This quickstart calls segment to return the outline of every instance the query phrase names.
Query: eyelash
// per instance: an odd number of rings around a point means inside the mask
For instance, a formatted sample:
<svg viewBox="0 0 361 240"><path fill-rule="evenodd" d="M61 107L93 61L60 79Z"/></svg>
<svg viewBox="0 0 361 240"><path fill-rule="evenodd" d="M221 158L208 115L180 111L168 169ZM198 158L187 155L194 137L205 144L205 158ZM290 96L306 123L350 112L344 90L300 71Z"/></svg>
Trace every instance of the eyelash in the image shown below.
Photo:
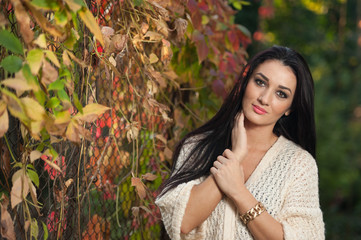
<svg viewBox="0 0 361 240"><path fill-rule="evenodd" d="M266 84L266 82L260 79L256 79L254 80L257 85L261 87L264 87ZM288 96L285 92L281 91L278 91L277 93L277 97L278 96L283 99L289 98L288 97Z"/></svg>

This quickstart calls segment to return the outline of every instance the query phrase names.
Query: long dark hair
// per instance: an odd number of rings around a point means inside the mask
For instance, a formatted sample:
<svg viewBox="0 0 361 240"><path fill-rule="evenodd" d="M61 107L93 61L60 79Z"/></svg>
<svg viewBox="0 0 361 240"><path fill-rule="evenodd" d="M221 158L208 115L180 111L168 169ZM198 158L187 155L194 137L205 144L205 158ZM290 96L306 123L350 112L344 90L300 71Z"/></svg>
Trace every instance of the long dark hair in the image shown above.
<svg viewBox="0 0 361 240"><path fill-rule="evenodd" d="M291 107L291 113L287 116L281 117L274 127L274 133L278 136L282 135L292 141L299 145L315 157L315 150L316 138L314 114L314 86L313 79L308 66L303 57L298 53L290 48L279 46L274 46L259 53L253 57L243 69L238 80L221 107L214 117L202 126L187 134L178 144L173 155L173 163L172 174L163 185L162 190L162 194L182 183L184 183L210 174L210 169L219 154L220 156L226 148L231 148L231 134L234 124L235 115L242 110L242 101L248 82L254 71L259 65L269 60L277 60L290 67L295 75L297 80L296 91ZM187 154L188 158L184 162L177 170L175 169L182 146L191 142L193 142L192 150Z"/></svg>

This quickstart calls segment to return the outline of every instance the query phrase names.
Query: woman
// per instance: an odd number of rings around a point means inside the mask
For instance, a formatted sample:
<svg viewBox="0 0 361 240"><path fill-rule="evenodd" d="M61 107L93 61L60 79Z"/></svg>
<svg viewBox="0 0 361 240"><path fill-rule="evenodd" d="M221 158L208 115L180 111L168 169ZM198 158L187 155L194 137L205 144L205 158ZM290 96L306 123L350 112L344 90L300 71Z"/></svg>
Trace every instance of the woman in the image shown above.
<svg viewBox="0 0 361 240"><path fill-rule="evenodd" d="M190 133L178 144L173 157L174 164L171 176L166 182L156 202L160 209L165 227L171 239L318 239L324 239L324 225L319 204L318 189L318 172L315 160L315 142L314 99L313 80L307 64L301 55L287 47L275 46L254 56L245 67L233 89L216 115L204 125Z"/></svg>

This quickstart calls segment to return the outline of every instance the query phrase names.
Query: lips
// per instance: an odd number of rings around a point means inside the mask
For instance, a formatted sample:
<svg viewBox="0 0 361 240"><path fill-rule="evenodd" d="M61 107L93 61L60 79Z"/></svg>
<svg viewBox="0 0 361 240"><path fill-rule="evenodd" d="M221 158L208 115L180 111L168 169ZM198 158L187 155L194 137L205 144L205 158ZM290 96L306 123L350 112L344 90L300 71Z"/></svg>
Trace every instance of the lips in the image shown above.
<svg viewBox="0 0 361 240"><path fill-rule="evenodd" d="M258 114L262 115L267 113L267 111L261 107L256 105L252 105L254 112L256 112Z"/></svg>

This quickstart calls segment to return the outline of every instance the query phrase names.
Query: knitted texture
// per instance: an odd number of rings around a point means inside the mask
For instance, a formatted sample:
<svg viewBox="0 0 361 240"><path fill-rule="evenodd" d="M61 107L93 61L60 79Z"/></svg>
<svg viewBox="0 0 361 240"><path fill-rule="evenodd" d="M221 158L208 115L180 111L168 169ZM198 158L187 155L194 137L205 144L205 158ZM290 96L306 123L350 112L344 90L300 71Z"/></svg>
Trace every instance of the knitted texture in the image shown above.
<svg viewBox="0 0 361 240"><path fill-rule="evenodd" d="M273 146L269 149L245 184L248 189L257 200L263 203L269 214L283 225L284 235L285 240L303 239L308 240L320 240L325 239L323 219L319 204L318 187L318 171L315 161L311 155L300 147L292 142L281 136ZM175 240L182 239L194 239L221 240L223 236L224 211L226 199L222 199L208 218L199 226L186 235L180 233L180 229L186 206L188 202L191 190L193 186L202 182L205 178L201 178L196 180L181 184L157 199L156 202L160 209L165 227L171 239ZM239 218L236 218L236 231L234 239L246 240L253 239L246 226L244 226ZM177 164L178 168L187 158L192 147L192 144L186 144L181 150Z"/></svg>

